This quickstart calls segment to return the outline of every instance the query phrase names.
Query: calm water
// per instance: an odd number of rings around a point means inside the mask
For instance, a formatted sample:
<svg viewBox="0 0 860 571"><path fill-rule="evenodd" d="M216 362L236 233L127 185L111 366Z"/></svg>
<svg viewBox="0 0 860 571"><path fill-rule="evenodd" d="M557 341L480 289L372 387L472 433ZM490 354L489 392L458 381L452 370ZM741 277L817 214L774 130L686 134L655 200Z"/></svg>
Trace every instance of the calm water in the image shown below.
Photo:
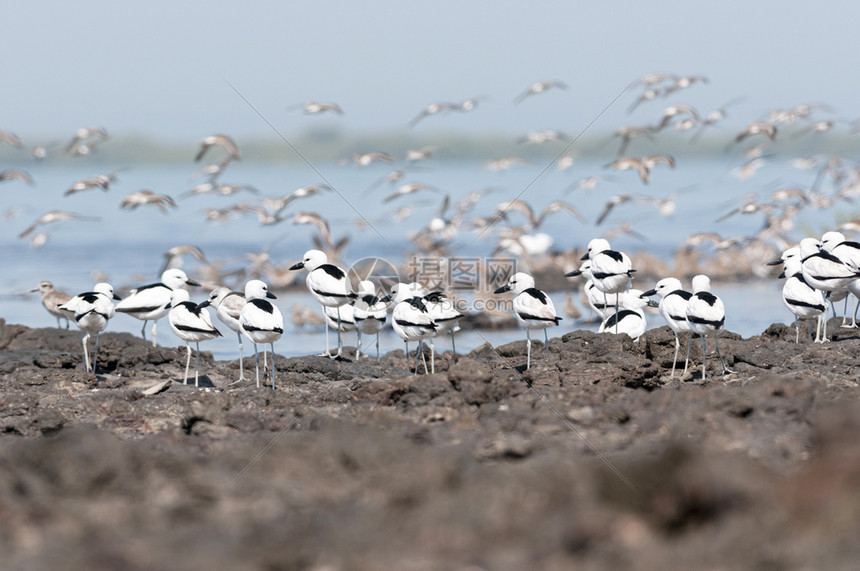
<svg viewBox="0 0 860 571"><path fill-rule="evenodd" d="M262 228L252 215L219 224L204 221L203 209L225 207L242 200L256 202L260 198L244 193L231 196L205 195L178 198L191 187L196 165L138 165L124 170L109 192L91 190L64 197L63 192L76 180L125 166L82 162L72 164L22 163L38 183L33 188L16 181L0 185L0 211L17 213L0 220L0 250L5 269L0 277L0 315L8 321L38 327L56 323L40 305L37 294L24 294L46 278L71 294L91 289L94 271L104 274L118 288L158 281L165 249L186 242L200 247L210 261L222 260L226 267L243 267L245 254L268 248L273 262L280 265L297 260L312 246L313 227L284 223ZM473 208L471 216L490 215L497 204L521 195L537 209L562 198L574 204L590 222L584 225L565 213L554 214L540 230L553 237L556 248L584 247L589 239L622 222L632 222L647 243L625 235L612 240L613 247L631 252L646 249L667 257L690 233L715 231L724 236L755 234L763 222L760 216L735 216L719 224L713 221L739 204L745 195L782 186L811 184L814 172L794 170L788 163L769 162L756 177L742 182L729 173L741 160L727 157L709 161L679 162L678 169L654 168L650 185L644 186L632 172L612 173L612 179L591 190L564 191L581 177L608 174L601 164L583 160L564 173L553 168L538 177L541 167L530 165L503 172L488 171L479 164L427 161L428 170L411 171L402 182L422 181L450 194L453 201L485 186L494 189ZM385 184L368 193L365 189L392 169L389 165L361 168L329 164L314 166L345 198L327 192L295 203L291 210L318 212L330 220L333 237L350 236L344 259L348 263L370 255L400 261L406 249L406 234L425 225L437 210L442 196L427 191L385 203L381 200L393 189ZM757 334L773 321L789 321L780 296L779 282L744 284L715 284L715 292L726 301L728 328L745 336ZM265 196L278 196L324 180L308 166L273 166L245 162L232 165L221 182L253 184ZM325 341L321 330L291 330L290 314L293 304L314 306L309 294L283 294L278 303L286 318L288 335L275 347L280 354L299 355L319 351ZM593 225L608 197L617 194L665 196L679 190L676 214L662 218L653 206L632 202L618 207L600 227ZM56 209L97 216L99 221L64 221L42 227L50 235L44 247L34 249L17 235L46 211ZM148 206L130 212L118 208L123 195L145 188L174 197L180 206L166 215ZM492 231L476 240L477 233L465 229L457 236L454 249L458 255L485 256L494 248L496 237ZM827 210L802 212L798 218L796 238L804 231L833 228L836 214L843 205ZM485 342L502 343L520 337L520 332L462 332L457 347L467 351ZM139 332L141 322L120 314L108 325L111 331ZM220 358L232 357L236 336L205 344ZM162 344L180 343L162 319L158 336ZM393 210L414 203L413 214L399 223L394 219ZM390 331L382 336L382 351L402 346ZM552 294L559 312L564 304L564 293ZM196 261L189 260L185 268L193 278ZM576 327L567 318L557 333ZM360 214L373 228L356 226ZM202 301L206 293L197 289L191 298ZM652 316L648 325L663 325L658 316Z"/></svg>

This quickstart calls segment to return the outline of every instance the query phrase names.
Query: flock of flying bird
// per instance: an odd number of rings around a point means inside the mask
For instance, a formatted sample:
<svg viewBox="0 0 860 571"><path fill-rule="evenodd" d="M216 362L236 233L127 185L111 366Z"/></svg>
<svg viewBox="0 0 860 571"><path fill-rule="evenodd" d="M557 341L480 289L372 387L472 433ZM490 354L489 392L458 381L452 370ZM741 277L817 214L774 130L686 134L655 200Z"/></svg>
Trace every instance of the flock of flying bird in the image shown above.
<svg viewBox="0 0 860 571"><path fill-rule="evenodd" d="M221 284L228 275L246 286L241 292L219 287L203 304L190 303L183 286L194 285L180 269L166 269L160 283L136 289L114 309L150 322L168 315L172 330L189 344L186 378L190 367L191 345L220 335L204 308L213 306L219 318L238 335L241 358L243 336L255 344L272 345L283 332L283 321L265 282L280 288L294 279L296 269L308 269L307 286L322 307L326 323L338 333L338 357L342 351L342 332L354 329L359 333L357 352L361 354L361 334L377 335L386 323L388 301L393 302L392 327L406 343L419 343L414 370L424 341L446 332L453 336L464 313L441 291L428 292L418 284L395 284L387 297L378 288L384 285L363 280L354 293L345 272L336 265L349 238L334 238L328 220L316 212L292 211L295 204L318 194L338 192L328 182L302 186L291 193L204 211L205 220L222 223L235 215L254 215L262 227L288 222L315 226L314 246L301 262L289 267L274 267L265 251L252 257L252 268L224 274L212 263L204 281ZM841 156L795 157L795 168L816 171L815 181L807 188L790 186L771 190L766 199L748 195L740 205L716 219L718 223L736 215L763 215L763 226L754 236L723 237L711 231L690 235L680 247L687 251L712 244L716 252L736 253L757 243L764 255L785 250L781 259L787 278L783 298L798 320L826 315L826 301L835 302L856 291L857 263L852 244L840 234L826 234L820 242L795 245L790 235L797 214L805 208L825 208L860 195L860 168ZM611 249L605 238L626 234L643 239L627 222L592 240L581 268L568 274L587 277L582 296L604 320L600 330L624 332L637 339L645 329L644 311L652 295L660 295L659 309L676 336L676 360L682 332L704 336L720 332L725 316L721 300L708 292L709 280L703 275L693 279L693 292L684 291L679 280L667 277L647 292L631 289L632 267L629 256ZM491 190L482 188L457 201L445 193L436 215L408 238L419 255L449 256L455 249L454 238L465 228L482 235L491 229L497 238L493 253L506 252L519 257L527 269L534 258L548 253L554 240L539 231L549 216L563 211L583 222L585 218L573 204L557 199L538 212L521 197L501 202L491 211L474 217L471 212ZM685 103L668 104L653 123L618 127L612 137L619 140L618 156L604 167L618 173L631 170L641 184L648 185L656 168L676 169L676 159L668 154L624 155L636 138L654 142L662 131L693 132L691 144L724 118L741 100L737 98L706 114ZM739 179L749 179L772 156L786 126L794 137L823 134L839 126L840 120L815 117L830 110L824 105L806 104L774 111L751 122L731 138L728 147L755 142L743 152L746 162L731 172ZM85 366L90 367L86 344L90 335L99 333L113 315L113 288L104 282L76 297L61 296L48 281L41 283L44 305L57 317L74 318L82 329ZM181 197L200 195L261 194L253 184L226 184L219 179L242 155L236 142L224 133L202 138L194 160L212 159L194 177L201 181ZM560 321L547 294L535 288L532 276L519 271L496 293L514 292L514 312L527 332L527 367L531 360L531 329L546 329ZM429 146L406 152L406 164L371 183L365 193L387 184L392 190L381 202L387 204L413 194L442 193L432 184L403 180L438 150ZM639 91L629 113L653 101L674 97L693 86L709 84L707 77L656 73L641 78L633 87ZM622 192L607 199L594 225L600 225L626 203L654 204L661 216L673 216L679 191L666 197ZM77 130L61 151L80 158L93 154L111 138L104 128L89 127ZM46 225L63 220L93 220L90 216L52 209L18 234L38 247L47 241ZM412 128L436 115L476 111L484 97L426 105L408 124ZM119 206L130 211L147 205L166 212L178 206L172 197L145 189L125 195ZM96 189L109 191L124 168L73 182L64 195ZM355 153L338 163L363 167L396 162L395 156L384 151ZM571 141L569 136L554 130L535 130L517 139L524 146ZM561 81L533 82L513 100L515 105L551 90L567 90ZM345 114L337 103L313 101L290 107L308 114ZM592 190L620 175L587 175L567 188ZM500 172L530 162L515 156L486 161L485 168ZM33 178L23 169L0 170L0 183L16 180L32 186ZM558 170L569 170L576 160L573 154L559 154L554 164ZM0 143L23 149L20 138L0 130ZM411 215L415 206L403 206L384 218L400 220ZM172 256L189 253L206 263L201 251L191 246L180 246ZM32 158L44 161L52 144L32 148ZM860 222L851 221L839 226L842 231L860 231ZM826 340L826 332L819 332L815 340ZM819 265L834 273L822 276ZM372 224L363 217L356 225ZM158 294L157 303L145 296ZM851 134L860 129L854 121ZM678 276L689 273L677 267Z"/></svg>

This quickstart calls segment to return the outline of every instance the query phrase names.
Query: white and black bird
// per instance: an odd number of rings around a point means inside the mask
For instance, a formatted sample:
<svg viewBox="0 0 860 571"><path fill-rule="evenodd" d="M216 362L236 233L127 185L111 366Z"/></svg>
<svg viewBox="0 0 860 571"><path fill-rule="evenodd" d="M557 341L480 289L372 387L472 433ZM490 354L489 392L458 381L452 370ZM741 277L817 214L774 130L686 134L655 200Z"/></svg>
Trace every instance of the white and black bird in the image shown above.
<svg viewBox="0 0 860 571"><path fill-rule="evenodd" d="M387 304L377 297L375 285L371 280L364 280L359 283L356 297L353 307L353 316L356 326L358 338L356 360L360 359L362 344L362 334L375 336L375 341L377 352L377 362L379 358L379 334L387 322Z"/></svg>
<svg viewBox="0 0 860 571"><path fill-rule="evenodd" d="M818 319L819 323L816 329L816 335L815 342L821 342L821 321L820 316L826 311L826 301L821 291L810 286L803 277L799 251L797 255L788 257L783 261L783 272L779 275L786 280L781 292L784 304L795 317L796 343L799 343L799 320L805 320ZM811 320L808 325L808 336L811 343Z"/></svg>
<svg viewBox="0 0 860 571"><path fill-rule="evenodd" d="M191 355L190 343L195 342L196 349L195 387L199 387L199 365L200 355L199 342L214 339L221 336L220 331L213 326L209 312L206 308L209 304L208 299L200 304L196 304L190 301L190 296L187 290L181 289L175 289L172 294L171 308L168 313L168 321L173 332L187 344L187 357L183 384L187 384Z"/></svg>
<svg viewBox="0 0 860 571"><path fill-rule="evenodd" d="M630 258L623 252L612 250L608 241L597 237L589 242L586 253L581 259L591 261L591 274L595 287L606 295L613 293L617 294L631 288L634 269L633 270ZM619 304L616 296L615 313L618 313Z"/></svg>
<svg viewBox="0 0 860 571"><path fill-rule="evenodd" d="M857 267L844 263L841 259L826 251L820 249L820 243L814 238L805 238L800 241L801 270L805 281L811 286L828 294L847 288L849 284L860 277L860 272ZM826 308L822 318L824 322L824 330L821 341L824 342L828 341L826 331L827 312Z"/></svg>
<svg viewBox="0 0 860 571"><path fill-rule="evenodd" d="M113 288L110 284L102 282L95 285L92 291L79 294L73 297L59 308L73 312L77 326L83 331L82 342L85 366L85 370L90 371L90 365L87 344L91 335L95 334L96 338L92 366L92 373L97 373L97 359L99 339L99 335L107 326L108 322L115 313L113 301L121 299L114 292Z"/></svg>
<svg viewBox="0 0 860 571"><path fill-rule="evenodd" d="M49 313L57 319L57 327L61 327L61 319L66 320L66 329L68 329L70 319L74 318L74 312L67 309L61 309L60 307L71 299L71 296L64 292L56 290L52 282L48 281L41 281L38 287L30 291L32 292L42 292L41 303Z"/></svg>
<svg viewBox="0 0 860 571"><path fill-rule="evenodd" d="M846 240L845 236L841 232L835 231L831 231L823 234L821 240L821 248L835 256L851 267L860 268L860 242ZM856 317L858 309L860 309L860 280L854 280L846 286L848 290L855 298L855 307L851 323L847 324L847 316L843 319L842 326L854 328L857 327Z"/></svg>
<svg viewBox="0 0 860 571"><path fill-rule="evenodd" d="M591 264L590 259L582 262L579 269L566 273L564 277L574 277L582 275L587 279L583 286L583 293L591 311L597 315L601 321L613 314L616 302L617 294L605 294L596 288L594 284L591 272Z"/></svg>
<svg viewBox="0 0 860 571"><path fill-rule="evenodd" d="M431 372L435 374L435 348L433 340L436 336L446 333L450 333L451 335L453 358L456 362L455 332L459 330L459 321L465 316L456 307L454 300L448 297L442 291L435 291L423 296L431 317L436 324L437 328L434 336L430 338L431 358Z"/></svg>
<svg viewBox="0 0 860 571"><path fill-rule="evenodd" d="M345 333L356 331L356 324L354 318L354 306L349 303L339 307L331 307L323 306L323 311L328 327L339 331Z"/></svg>
<svg viewBox="0 0 860 571"><path fill-rule="evenodd" d="M530 335L531 329L543 329L545 333L545 342L548 364L550 359L548 344L548 335L546 330L549 326L558 325L562 318L557 315L552 301L545 293L534 287L535 283L533 277L522 272L518 272L510 277L507 284L495 290L495 295L510 291L515 294L513 308L519 322L527 329L527 369L530 368L531 342Z"/></svg>
<svg viewBox="0 0 860 571"><path fill-rule="evenodd" d="M314 298L324 307L340 308L350 302L358 296L353 292L345 271L337 266L328 263L327 255L319 250L310 250L304 253L302 261L290 266L290 270L306 269L308 273L306 280L307 287ZM342 353L342 341L340 328L336 328L338 337L338 351L334 356L330 352L328 341L328 329L326 329L326 352L322 355L332 358L340 357Z"/></svg>
<svg viewBox="0 0 860 571"><path fill-rule="evenodd" d="M241 332L254 343L256 375L256 382L258 389L260 385L260 371L257 344L260 343L264 345L264 374L266 365L266 356L265 343L270 344L272 358L271 377L272 389L275 390L274 371L274 361L275 357L273 343L283 335L283 318L279 309L267 299L277 299L275 295L268 291L268 286L262 280L251 280L246 283L244 292L246 303L240 314L240 324Z"/></svg>
<svg viewBox="0 0 860 571"><path fill-rule="evenodd" d="M674 377L680 346L680 334L688 333L688 350L692 337L692 330L688 322L686 313L688 303L693 294L683 289L680 279L670 277L659 280L654 288L643 293L644 296L660 295L660 299L658 307L660 313L675 336L675 349L671 377ZM683 375L687 373L689 359L689 349L686 357Z"/></svg>
<svg viewBox="0 0 860 571"><path fill-rule="evenodd" d="M416 353L414 374L418 373L418 359L420 355L424 364L425 374L429 372L423 353L423 340L432 337L435 333L437 326L430 315L427 305L424 299L425 291L419 283L398 283L391 287L390 294L382 300L386 302L390 300L395 304L392 314L392 326L396 334L404 341L406 349L407 371L409 367L409 352L408 345L410 341L418 341L418 347Z"/></svg>
<svg viewBox="0 0 860 571"><path fill-rule="evenodd" d="M725 363L721 354L718 341L719 332L723 329L725 322L725 310L723 302L716 296L710 292L710 280L707 276L699 274L692 279L693 293L688 302L686 311L687 321L691 330L702 337L702 377L704 381L706 374L706 339L709 334L714 334L717 353L723 368L723 373L732 372Z"/></svg>
<svg viewBox="0 0 860 571"><path fill-rule="evenodd" d="M157 346L157 321L168 314L170 307L173 290L181 288L187 285L194 286L199 286L199 282L189 279L185 272L177 268L173 268L164 271L161 276L161 282L145 285L132 290L116 307L117 312L123 313L144 321L141 333L146 342L145 331L147 321L153 321L152 334L153 347Z"/></svg>
<svg viewBox="0 0 860 571"><path fill-rule="evenodd" d="M618 294L619 306L618 312L610 314L599 326L598 333L613 332L626 334L636 343L648 327L644 312L644 308L650 304L640 289L630 289Z"/></svg>
<svg viewBox="0 0 860 571"><path fill-rule="evenodd" d="M209 305L215 308L216 315L220 321L237 334L239 350L239 362L240 374L239 378L236 382L245 381L243 365L243 346L240 322L241 312L246 303L244 292L233 291L226 287L218 287L211 292L208 298Z"/></svg>

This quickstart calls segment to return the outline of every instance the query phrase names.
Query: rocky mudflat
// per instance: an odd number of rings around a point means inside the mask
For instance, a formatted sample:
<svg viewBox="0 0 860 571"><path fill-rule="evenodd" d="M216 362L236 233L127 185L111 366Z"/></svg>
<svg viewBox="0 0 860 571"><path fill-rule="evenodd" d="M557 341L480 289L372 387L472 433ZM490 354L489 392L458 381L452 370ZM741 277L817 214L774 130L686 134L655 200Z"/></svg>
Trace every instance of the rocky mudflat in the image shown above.
<svg viewBox="0 0 860 571"><path fill-rule="evenodd" d="M525 370L525 341L479 348L453 362L451 352L436 356L436 375L409 375L403 350L357 362L316 357L275 358L276 390L238 382L238 362L201 358L201 388L181 384L186 348L149 347L129 334L104 334L101 341L98 376L83 371L79 332L32 328L0 322L0 555L4 569L315 569L319 570L552 569L853 569L860 557L860 333L838 328L830 344L794 344L794 330L778 323L749 340L725 331L719 345L733 373L723 375L710 340L708 376L702 380L700 344L692 346L693 374L670 376L675 339L666 327L648 331L637 344L622 336L573 331L549 340L550 365L541 342L533 345L533 368ZM253 356L244 362L253 379Z"/></svg>

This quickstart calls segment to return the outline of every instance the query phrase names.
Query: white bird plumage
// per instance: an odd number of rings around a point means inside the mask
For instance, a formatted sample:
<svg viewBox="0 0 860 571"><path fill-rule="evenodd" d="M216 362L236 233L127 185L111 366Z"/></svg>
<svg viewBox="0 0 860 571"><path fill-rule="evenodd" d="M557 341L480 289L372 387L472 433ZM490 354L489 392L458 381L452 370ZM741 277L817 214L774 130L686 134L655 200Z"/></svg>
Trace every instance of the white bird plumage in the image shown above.
<svg viewBox="0 0 860 571"><path fill-rule="evenodd" d="M114 292L113 287L108 283L102 282L95 285L92 291L79 294L73 297L58 308L74 312L75 322L82 331L82 343L85 366L85 370L90 371L87 343L92 334L96 335L95 347L92 364L92 373L97 373L97 360L99 336L115 313L113 301L121 299Z"/></svg>
<svg viewBox="0 0 860 571"><path fill-rule="evenodd" d="M392 314L392 326L395 332L404 342L406 347L407 369L409 369L409 352L408 347L409 341L418 341L414 373L417 374L418 368L418 357L424 358L422 350L424 340L434 335L437 327L430 314L424 298L425 292L424 288L418 283L398 283L391 287L389 296L383 299L387 302L390 298L395 304ZM426 361L424 361L425 373L429 372Z"/></svg>
<svg viewBox="0 0 860 571"><path fill-rule="evenodd" d="M339 308L347 304L358 296L353 292L345 271L337 266L329 263L327 255L319 250L310 250L304 253L303 260L293 265L288 269L293 270L305 269L309 272L306 278L306 284L313 297L324 307ZM326 329L327 339L325 356L336 358L341 356L343 347L340 328L337 326L338 344L338 350L335 355L331 355L328 344L328 328ZM325 309L322 310L325 316Z"/></svg>
<svg viewBox="0 0 860 571"><path fill-rule="evenodd" d="M671 377L674 377L680 345L680 334L689 333L687 342L688 350L682 375L687 373L689 361L689 348L692 338L692 330L687 319L687 307L692 293L683 289L681 282L676 278L670 277L658 281L654 289L646 291L643 295L647 296L660 295L660 301L658 307L660 313L675 336L675 349Z"/></svg>
<svg viewBox="0 0 860 571"><path fill-rule="evenodd" d="M513 308L519 322L527 329L527 369L530 369L531 342L530 335L531 329L543 329L545 334L545 344L548 363L550 358L549 353L547 328L552 325L557 325L562 318L557 315L552 300L543 292L535 287L534 277L522 272L517 272L510 277L506 285L496 289L494 293L498 294L510 291L515 294Z"/></svg>
<svg viewBox="0 0 860 571"><path fill-rule="evenodd" d="M283 335L283 318L279 309L267 300L277 298L269 291L266 283L260 280L251 280L246 283L244 291L246 302L240 313L239 323L241 332L254 344L256 375L256 382L258 389L260 385L260 371L257 344L260 343L264 345L264 370L266 366L266 360L265 344L270 344L272 358L271 377L272 389L275 390L274 371L274 350L273 343Z"/></svg>
<svg viewBox="0 0 860 571"><path fill-rule="evenodd" d="M360 359L362 345L361 338L362 334L374 335L377 352L377 362L379 358L379 334L387 322L387 304L377 297L375 285L371 280L364 280L359 283L356 299L354 303L353 315L357 330L358 338L356 360Z"/></svg>
<svg viewBox="0 0 860 571"><path fill-rule="evenodd" d="M209 313L206 308L209 304L208 300L198 305L190 301L190 296L188 291L180 288L173 290L171 300L171 307L168 313L168 322L174 334L186 343L187 351L187 357L183 384L187 384L191 355L190 343L194 341L196 348L195 387L199 387L199 365L200 355L199 342L214 339L221 336L220 331L213 326Z"/></svg>
<svg viewBox="0 0 860 571"><path fill-rule="evenodd" d="M212 290L207 300L209 304L215 308L216 315L220 321L237 334L239 349L239 360L240 374L239 378L236 382L245 381L243 365L243 346L240 321L241 312L246 302L245 297L243 292L233 291L226 287L219 287Z"/></svg>
<svg viewBox="0 0 860 571"><path fill-rule="evenodd" d="M198 282L190 279L182 269L174 268L163 271L161 277L161 282L145 285L132 290L116 307L117 312L123 313L144 321L141 333L146 342L145 331L147 321L153 321L152 334L153 347L156 346L157 321L168 314L170 307L173 290L182 288L187 285L200 286Z"/></svg>
<svg viewBox="0 0 860 571"><path fill-rule="evenodd" d="M686 311L687 321L692 331L702 337L702 377L704 381L706 374L706 339L709 334L714 334L717 353L723 368L723 373L732 372L725 363L721 354L718 341L719 333L723 328L725 323L725 310L723 302L716 296L710 292L710 280L707 276L699 274L692 279L693 293L688 302Z"/></svg>

